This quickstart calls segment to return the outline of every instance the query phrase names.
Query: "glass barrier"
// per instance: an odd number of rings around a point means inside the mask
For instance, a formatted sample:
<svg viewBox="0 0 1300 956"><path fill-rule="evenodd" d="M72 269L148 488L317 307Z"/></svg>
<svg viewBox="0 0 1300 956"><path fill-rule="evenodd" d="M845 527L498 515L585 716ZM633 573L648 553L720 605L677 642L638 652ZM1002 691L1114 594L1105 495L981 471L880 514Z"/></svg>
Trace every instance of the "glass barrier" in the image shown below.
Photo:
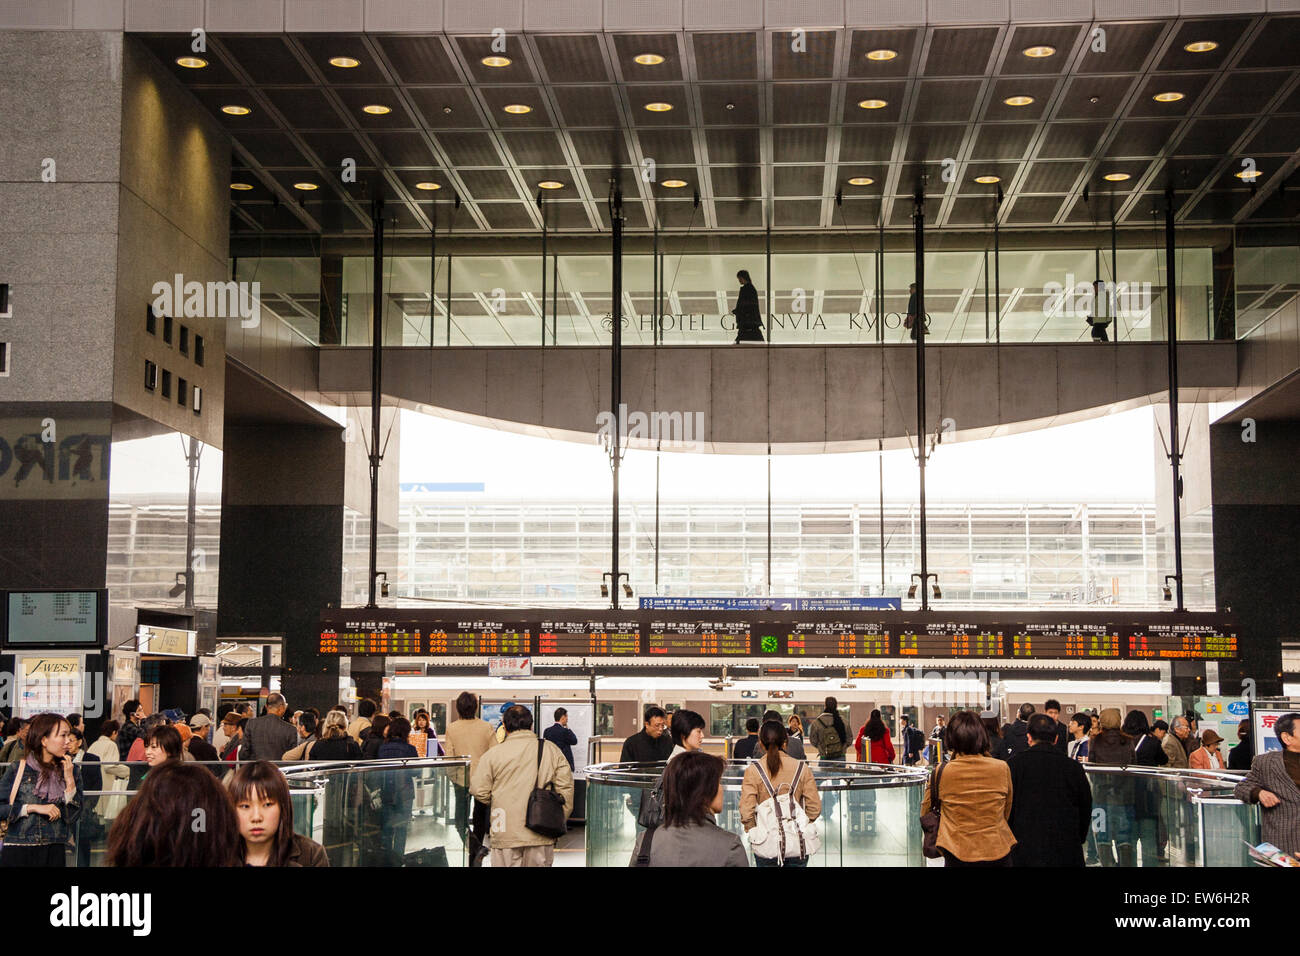
<svg viewBox="0 0 1300 956"><path fill-rule="evenodd" d="M1088 764L1084 766L1094 796L1093 826L1084 852L1089 865L1137 867L1249 866L1248 848L1261 842L1258 808L1235 799L1231 793L1243 774L1208 771L1175 771L1152 768L1115 768Z"/></svg>
<svg viewBox="0 0 1300 956"><path fill-rule="evenodd" d="M873 240L861 250L817 253L773 252L769 273L763 252L715 254L665 252L661 260L662 290L657 304L653 257L643 253L624 255L622 319L624 345L727 345L736 340L737 271L751 273L764 323L764 339L778 345L909 344L909 288L915 269L912 251L878 253ZM988 250L944 247L938 234L926 254L925 310L930 341L936 344L1007 342L1143 342L1163 339L1168 297L1162 241L1117 250L1085 248ZM544 279L539 247L536 255L438 257L388 256L384 264L384 342L391 347L608 346L612 333L611 266L608 255L562 255L551 259ZM338 303L322 294L320 261L301 258L245 258L237 261L236 278L261 282L262 303L310 341L353 346L370 344L374 265L367 255L336 258ZM1176 299L1182 340L1213 338L1217 311L1211 247L1189 246L1178 248ZM1244 299L1238 311L1251 311Z"/></svg>
<svg viewBox="0 0 1300 956"><path fill-rule="evenodd" d="M925 770L853 763L825 764L809 763L823 801L821 851L810 858L809 866L923 866L919 806L928 775ZM657 764L604 764L587 767L586 861L588 866L628 866L640 828L636 820L643 794L654 787L663 769ZM737 834L744 833L739 816L740 789L747 761L730 761L723 776L724 806L717 825ZM745 844L752 866L753 857Z"/></svg>
<svg viewBox="0 0 1300 956"><path fill-rule="evenodd" d="M331 866L458 867L467 866L464 789L460 788L469 760L450 758L402 760L275 762L284 772L290 789L294 830L324 846ZM78 820L75 847L69 850L68 865L103 867L112 823L137 792L148 765L141 763L102 763L99 770L122 766L130 770L123 789L85 790L86 807ZM224 780L234 771L231 763L197 762Z"/></svg>

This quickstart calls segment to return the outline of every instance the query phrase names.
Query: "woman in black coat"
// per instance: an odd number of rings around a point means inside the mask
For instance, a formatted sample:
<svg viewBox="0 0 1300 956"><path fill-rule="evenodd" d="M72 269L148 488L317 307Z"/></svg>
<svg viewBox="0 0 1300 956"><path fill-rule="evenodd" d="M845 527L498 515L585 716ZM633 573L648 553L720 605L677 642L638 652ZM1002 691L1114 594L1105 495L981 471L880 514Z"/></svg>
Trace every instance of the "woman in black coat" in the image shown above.
<svg viewBox="0 0 1300 956"><path fill-rule="evenodd" d="M757 292L747 271L742 270L737 273L737 277L741 284L733 313L736 319L736 342L747 341L764 341L762 330L763 325L758 300Z"/></svg>

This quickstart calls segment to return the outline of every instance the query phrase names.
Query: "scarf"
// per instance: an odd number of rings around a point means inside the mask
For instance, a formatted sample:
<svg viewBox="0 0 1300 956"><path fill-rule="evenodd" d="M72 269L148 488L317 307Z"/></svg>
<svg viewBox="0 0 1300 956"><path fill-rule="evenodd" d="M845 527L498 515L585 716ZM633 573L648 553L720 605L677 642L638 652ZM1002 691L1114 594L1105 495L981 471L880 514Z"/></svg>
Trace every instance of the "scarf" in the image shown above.
<svg viewBox="0 0 1300 956"><path fill-rule="evenodd" d="M42 767L38 761L35 754L29 753L26 758L26 766L36 771L38 775L37 785L34 792L36 797L41 801L49 803L61 802L64 797L65 789L63 776L60 765L56 763L55 767L52 771Z"/></svg>

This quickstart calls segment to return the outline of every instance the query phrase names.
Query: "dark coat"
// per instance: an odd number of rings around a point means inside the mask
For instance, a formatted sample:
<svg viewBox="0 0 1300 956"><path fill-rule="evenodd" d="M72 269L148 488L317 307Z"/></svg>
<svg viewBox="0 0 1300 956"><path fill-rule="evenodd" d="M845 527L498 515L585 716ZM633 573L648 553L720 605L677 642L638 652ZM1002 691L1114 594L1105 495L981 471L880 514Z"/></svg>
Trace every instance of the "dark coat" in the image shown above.
<svg viewBox="0 0 1300 956"><path fill-rule="evenodd" d="M1002 730L1002 738L1011 757L1029 750L1028 729L1028 722L1018 719L1013 722L1004 726Z"/></svg>
<svg viewBox="0 0 1300 956"><path fill-rule="evenodd" d="M1083 844L1087 838L1091 818L1092 794L1082 766L1049 745L1039 744L1009 760L1011 773L1013 800L1009 824L1018 842L1011 852L1012 866L1084 866Z"/></svg>
<svg viewBox="0 0 1300 956"><path fill-rule="evenodd" d="M735 743L732 753L732 759L737 760L747 760L753 757L759 739L757 734L750 734Z"/></svg>
<svg viewBox="0 0 1300 956"><path fill-rule="evenodd" d="M246 722L244 733L244 738L240 755L241 762L258 760L281 761L284 753L295 746L298 741L298 733L295 727L278 715L268 713Z"/></svg>
<svg viewBox="0 0 1300 956"><path fill-rule="evenodd" d="M1227 768L1231 770L1250 770L1253 758L1253 749L1248 738L1242 740L1239 744L1228 751Z"/></svg>
<svg viewBox="0 0 1300 956"><path fill-rule="evenodd" d="M736 318L737 341L763 341L761 330L763 326L756 288L751 283L747 283L741 286L737 298L737 303L733 311Z"/></svg>
<svg viewBox="0 0 1300 956"><path fill-rule="evenodd" d="M626 738L619 759L619 763L649 763L666 761L672 752L673 746L671 735L666 731L657 738L652 738L644 729Z"/></svg>
<svg viewBox="0 0 1300 956"><path fill-rule="evenodd" d="M1003 760L1008 760L1014 755L1005 737L1001 736L994 737L990 735L990 756Z"/></svg>
<svg viewBox="0 0 1300 956"><path fill-rule="evenodd" d="M572 730L556 722L543 733L543 738L556 745L564 756L569 765L571 770L575 768L575 762L572 747L578 744L578 738Z"/></svg>
<svg viewBox="0 0 1300 956"><path fill-rule="evenodd" d="M1068 756L1068 744L1072 737L1065 724L1057 721L1056 725L1057 731L1057 735L1055 743L1055 749Z"/></svg>

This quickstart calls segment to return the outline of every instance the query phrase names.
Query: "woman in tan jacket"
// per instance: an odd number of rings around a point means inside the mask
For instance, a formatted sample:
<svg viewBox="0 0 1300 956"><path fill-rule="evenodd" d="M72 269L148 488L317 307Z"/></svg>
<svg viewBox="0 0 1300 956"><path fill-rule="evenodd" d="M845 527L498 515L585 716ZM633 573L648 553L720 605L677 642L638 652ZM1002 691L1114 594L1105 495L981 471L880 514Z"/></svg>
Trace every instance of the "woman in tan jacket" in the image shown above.
<svg viewBox="0 0 1300 956"><path fill-rule="evenodd" d="M782 796L789 791L801 762L786 753L787 730L779 721L767 721L760 728L760 744L765 754L761 759L773 788ZM759 804L771 798L761 779L758 762L751 762L745 772L742 783L739 812L742 824L747 834L755 825ZM805 763L795 798L804 811L810 823L821 815L822 802L810 769ZM755 856L755 866L778 866L777 859L766 859ZM788 858L783 861L785 866L807 866L808 858L798 859Z"/></svg>
<svg viewBox="0 0 1300 956"><path fill-rule="evenodd" d="M1010 866L1010 851L1017 842L1008 824L1012 803L1011 773L1007 762L985 755L990 746L987 734L979 715L972 711L962 711L952 717L946 729L945 752L952 755L952 759L936 768L934 773L943 772L939 782L940 818L937 841L947 866ZM930 810L932 785L927 785L921 808L922 817Z"/></svg>

